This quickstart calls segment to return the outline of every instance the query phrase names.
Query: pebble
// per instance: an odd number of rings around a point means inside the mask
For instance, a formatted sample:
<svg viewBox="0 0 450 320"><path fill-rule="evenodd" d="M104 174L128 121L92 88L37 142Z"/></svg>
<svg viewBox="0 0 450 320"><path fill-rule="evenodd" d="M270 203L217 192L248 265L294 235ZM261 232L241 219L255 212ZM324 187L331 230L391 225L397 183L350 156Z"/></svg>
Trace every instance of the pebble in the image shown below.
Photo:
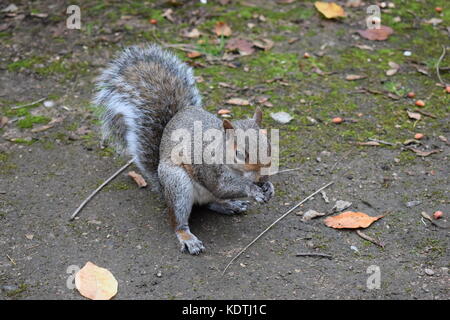
<svg viewBox="0 0 450 320"><path fill-rule="evenodd" d="M430 276L434 275L435 272L431 269L427 268L423 270L425 271L424 272L428 275Z"/></svg>
<svg viewBox="0 0 450 320"><path fill-rule="evenodd" d="M410 51L404 51L403 55L406 56L411 56L412 54L412 52Z"/></svg>
<svg viewBox="0 0 450 320"><path fill-rule="evenodd" d="M157 277L161 278L162 276L162 275L161 271L158 271L156 275Z"/></svg>
<svg viewBox="0 0 450 320"><path fill-rule="evenodd" d="M44 107L51 108L49 107L54 107L55 103L54 101L48 100L43 102L44 106Z"/></svg>

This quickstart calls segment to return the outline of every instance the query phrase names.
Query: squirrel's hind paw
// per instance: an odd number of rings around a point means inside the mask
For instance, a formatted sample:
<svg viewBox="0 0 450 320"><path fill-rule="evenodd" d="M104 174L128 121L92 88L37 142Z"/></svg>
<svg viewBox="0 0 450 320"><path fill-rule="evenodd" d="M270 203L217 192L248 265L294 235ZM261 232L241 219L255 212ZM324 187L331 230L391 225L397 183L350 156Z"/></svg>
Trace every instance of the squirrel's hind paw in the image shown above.
<svg viewBox="0 0 450 320"><path fill-rule="evenodd" d="M176 232L179 242L180 240L181 247L181 251L184 253L188 253L193 255L197 255L206 250L205 249L205 248L200 240L188 230L183 231L181 230Z"/></svg>

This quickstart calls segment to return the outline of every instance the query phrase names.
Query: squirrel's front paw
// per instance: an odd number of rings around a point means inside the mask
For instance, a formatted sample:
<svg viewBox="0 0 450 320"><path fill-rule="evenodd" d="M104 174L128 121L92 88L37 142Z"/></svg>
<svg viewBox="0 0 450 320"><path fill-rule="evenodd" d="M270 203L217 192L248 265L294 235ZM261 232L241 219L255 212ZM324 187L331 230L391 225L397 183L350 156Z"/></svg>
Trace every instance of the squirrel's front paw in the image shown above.
<svg viewBox="0 0 450 320"><path fill-rule="evenodd" d="M271 182L265 182L259 185L254 185L254 187L252 191L252 196L256 201L260 203L264 202L268 202L273 195L274 193L274 188Z"/></svg>
<svg viewBox="0 0 450 320"><path fill-rule="evenodd" d="M266 181L260 186L264 193L267 200L266 201L266 202L270 200L273 196L275 192L274 189L274 187L272 183L268 181Z"/></svg>
<svg viewBox="0 0 450 320"><path fill-rule="evenodd" d="M181 251L187 253L189 253L193 255L197 255L206 250L205 249L205 248L200 240L188 230L177 230L176 233L177 237L181 244Z"/></svg>

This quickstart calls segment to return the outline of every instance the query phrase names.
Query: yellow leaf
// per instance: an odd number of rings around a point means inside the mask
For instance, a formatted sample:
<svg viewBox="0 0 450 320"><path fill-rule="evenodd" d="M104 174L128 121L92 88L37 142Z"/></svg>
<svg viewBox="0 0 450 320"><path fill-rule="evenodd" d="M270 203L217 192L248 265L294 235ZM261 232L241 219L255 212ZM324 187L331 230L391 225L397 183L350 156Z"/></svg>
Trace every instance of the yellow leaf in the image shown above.
<svg viewBox="0 0 450 320"><path fill-rule="evenodd" d="M115 296L117 292L118 286L118 282L109 270L99 267L94 264L88 261L85 266L75 275L75 285L80 294L87 298L94 300L108 300Z"/></svg>
<svg viewBox="0 0 450 320"><path fill-rule="evenodd" d="M333 2L330 3L317 1L314 5L315 5L316 9L320 12L328 19L330 19L340 17L345 17L345 12L343 8L337 4Z"/></svg>

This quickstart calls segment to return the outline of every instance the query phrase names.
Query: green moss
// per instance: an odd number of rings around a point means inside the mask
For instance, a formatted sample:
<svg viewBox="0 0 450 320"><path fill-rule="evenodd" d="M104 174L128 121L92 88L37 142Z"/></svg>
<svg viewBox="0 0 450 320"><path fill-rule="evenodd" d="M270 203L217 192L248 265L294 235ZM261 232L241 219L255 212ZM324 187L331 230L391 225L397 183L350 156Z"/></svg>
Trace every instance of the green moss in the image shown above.
<svg viewBox="0 0 450 320"><path fill-rule="evenodd" d="M17 126L20 128L32 128L34 124L45 124L49 122L51 120L50 119L44 116L34 116L29 114L27 115L26 115L24 119L22 119L17 122Z"/></svg>
<svg viewBox="0 0 450 320"><path fill-rule="evenodd" d="M12 298L12 297L16 297L20 295L26 291L27 291L28 287L27 285L22 283L22 284L19 285L18 289L10 291L6 293L6 296Z"/></svg>

